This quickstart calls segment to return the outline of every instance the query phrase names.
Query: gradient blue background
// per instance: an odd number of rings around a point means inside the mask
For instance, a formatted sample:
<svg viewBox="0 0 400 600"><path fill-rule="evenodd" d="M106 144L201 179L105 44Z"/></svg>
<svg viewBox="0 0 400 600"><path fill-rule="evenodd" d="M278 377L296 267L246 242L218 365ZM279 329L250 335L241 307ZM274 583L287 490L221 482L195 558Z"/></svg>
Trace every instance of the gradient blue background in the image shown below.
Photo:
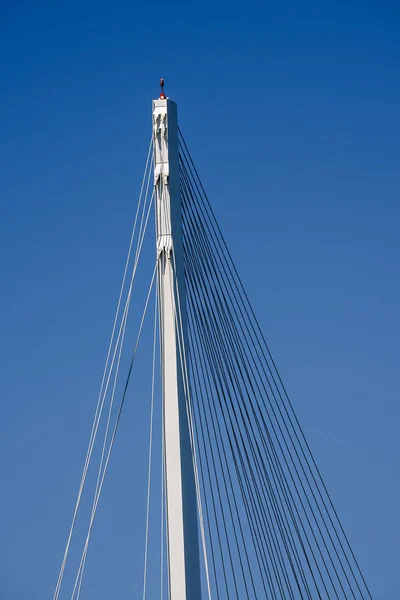
<svg viewBox="0 0 400 600"><path fill-rule="evenodd" d="M394 0L243 2L64 2L13 3L3 0L0 11L1 320L0 517L0 597L6 600L41 600L52 597L71 515L91 423L150 132L150 100L158 94L158 77L165 76L167 93L179 103L181 126L309 441L375 599L399 599L400 484L399 479L399 306L400 294L399 271L400 8ZM100 510L83 598L141 598L146 428L149 397L144 386L140 402L130 396Z"/></svg>

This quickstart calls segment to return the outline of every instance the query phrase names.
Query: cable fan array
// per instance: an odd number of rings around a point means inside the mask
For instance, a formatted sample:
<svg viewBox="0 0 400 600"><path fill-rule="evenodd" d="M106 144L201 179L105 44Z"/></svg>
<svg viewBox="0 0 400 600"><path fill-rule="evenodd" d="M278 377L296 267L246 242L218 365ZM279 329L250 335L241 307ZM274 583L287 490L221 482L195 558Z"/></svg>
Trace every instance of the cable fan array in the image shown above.
<svg viewBox="0 0 400 600"><path fill-rule="evenodd" d="M55 590L53 596L53 600L59 599L74 532L90 467L93 466L95 450L97 446L99 456L95 486L87 529L77 571L73 581L71 600L80 599L90 540L98 506L116 437L139 344L155 280L157 263L154 267L138 325L138 329L125 381L122 388L120 400L116 403L116 392L119 379L121 362L134 285L150 216L154 203L154 192L152 184L152 166L153 140L150 141L147 158L122 280L98 398L76 502Z"/></svg>
<svg viewBox="0 0 400 600"><path fill-rule="evenodd" d="M190 388L207 542L207 554L210 560L211 596L219 600L236 598L307 599L357 599L372 598L305 438L224 240L183 137L180 131L180 174L188 329Z"/></svg>
<svg viewBox="0 0 400 600"><path fill-rule="evenodd" d="M303 433L233 262L183 137L179 131L179 167L185 276L186 310L181 310L177 279L171 286L171 298L177 298L175 324L186 405L194 473L203 565L204 594L209 600L256 599L280 600L317 599L358 600L372 598ZM77 499L53 599L58 600L80 505L96 443L100 453L87 531L72 586L71 600L79 600L93 524L115 440L148 307L156 276L165 264L176 274L175 256L158 255L138 323L138 332L119 400L117 384L133 288L144 239L157 188L152 189L152 141L149 149L101 385ZM158 342L163 349L163 326L160 308L162 296L158 285L153 326L149 446L147 474L144 563L143 570L143 599L154 596L154 589L159 585L160 598L171 597L168 578L168 543L164 436L162 440L158 474L153 444L157 435L155 422L163 423L163 404L154 400ZM154 485L154 470L161 481L160 523L152 523L151 490ZM153 561L150 529L159 524L160 556ZM187 340L184 320L187 316Z"/></svg>

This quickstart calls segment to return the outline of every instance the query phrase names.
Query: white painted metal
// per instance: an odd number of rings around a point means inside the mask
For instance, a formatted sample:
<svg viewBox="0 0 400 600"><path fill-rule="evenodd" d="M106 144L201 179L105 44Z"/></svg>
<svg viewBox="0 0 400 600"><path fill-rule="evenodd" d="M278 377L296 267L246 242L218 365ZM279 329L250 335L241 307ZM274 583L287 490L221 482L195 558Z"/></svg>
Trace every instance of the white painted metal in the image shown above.
<svg viewBox="0 0 400 600"><path fill-rule="evenodd" d="M168 99L153 100L154 166L154 181L156 192L156 215L159 305L161 326L164 423L164 438L167 508L167 525L170 595L171 600L201 600L201 592L196 495L182 367L179 345L186 342L186 321L180 199L177 111L176 104ZM182 316L182 327L179 323Z"/></svg>

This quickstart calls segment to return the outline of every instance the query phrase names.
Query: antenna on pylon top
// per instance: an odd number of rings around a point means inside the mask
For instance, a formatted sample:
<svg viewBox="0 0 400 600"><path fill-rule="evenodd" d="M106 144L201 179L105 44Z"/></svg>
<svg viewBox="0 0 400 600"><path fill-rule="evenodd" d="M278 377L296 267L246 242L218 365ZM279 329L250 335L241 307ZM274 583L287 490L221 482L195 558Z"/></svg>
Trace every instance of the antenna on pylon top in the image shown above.
<svg viewBox="0 0 400 600"><path fill-rule="evenodd" d="M160 95L160 99L165 99L166 97L164 91L164 78L161 78L160 81L161 92Z"/></svg>

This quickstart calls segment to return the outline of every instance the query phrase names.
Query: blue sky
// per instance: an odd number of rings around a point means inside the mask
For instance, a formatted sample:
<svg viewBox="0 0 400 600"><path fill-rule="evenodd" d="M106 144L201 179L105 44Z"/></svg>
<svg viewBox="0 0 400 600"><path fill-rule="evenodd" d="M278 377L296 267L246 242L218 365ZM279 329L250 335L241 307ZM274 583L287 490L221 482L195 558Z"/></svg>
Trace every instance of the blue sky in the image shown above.
<svg viewBox="0 0 400 600"><path fill-rule="evenodd" d="M165 77L167 94L178 102L180 123L305 432L375 599L398 599L399 488L399 266L400 12L397 2L381 0L340 2L220 2L138 3L126 2L10 3L5 0L0 8L1 210L0 233L2 286L1 303L0 457L3 486L0 498L0 596L11 600L52 598L84 456L150 133L151 99L157 95L159 76ZM140 590L143 533L134 528L143 515L144 498L139 493L145 470L138 448L146 439L147 398L138 381L144 400L128 404L93 542L93 552L102 567L95 577L89 573L85 595L99 600Z"/></svg>

